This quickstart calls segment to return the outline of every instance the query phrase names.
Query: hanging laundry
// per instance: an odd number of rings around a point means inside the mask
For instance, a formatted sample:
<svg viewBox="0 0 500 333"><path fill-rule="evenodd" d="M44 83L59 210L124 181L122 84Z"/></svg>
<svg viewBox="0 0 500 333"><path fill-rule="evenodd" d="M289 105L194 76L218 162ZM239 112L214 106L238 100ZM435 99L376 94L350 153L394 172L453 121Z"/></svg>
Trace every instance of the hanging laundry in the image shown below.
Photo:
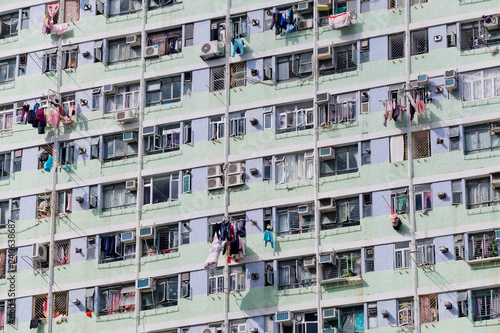
<svg viewBox="0 0 500 333"><path fill-rule="evenodd" d="M426 108L424 101L420 100L420 98L418 95L417 97L416 103L417 107L417 111L419 115L423 115L424 111Z"/></svg>
<svg viewBox="0 0 500 333"><path fill-rule="evenodd" d="M296 31L296 25L294 24L288 24L286 27L286 31L285 29L282 33L284 34L291 33Z"/></svg>
<svg viewBox="0 0 500 333"><path fill-rule="evenodd" d="M30 325L29 327L30 329L34 329L38 328L39 322L39 318L34 318L30 321Z"/></svg>
<svg viewBox="0 0 500 333"><path fill-rule="evenodd" d="M221 238L221 223L216 223L212 225L212 232L213 230L211 237L212 235L212 240L214 237L214 235L217 235L220 240Z"/></svg>
<svg viewBox="0 0 500 333"><path fill-rule="evenodd" d="M241 220L236 222L236 231L237 235L241 237L246 237L246 220Z"/></svg>
<svg viewBox="0 0 500 333"><path fill-rule="evenodd" d="M22 108L21 122L27 123L28 117L30 106L30 105L25 103Z"/></svg>
<svg viewBox="0 0 500 333"><path fill-rule="evenodd" d="M47 160L44 164L44 171L49 172L50 172L53 164L53 157L51 156L49 156Z"/></svg>
<svg viewBox="0 0 500 333"><path fill-rule="evenodd" d="M231 240L231 236L230 233L231 229L231 225L229 221L225 221L225 219L221 224L221 230L220 237L221 241L227 240Z"/></svg>
<svg viewBox="0 0 500 333"><path fill-rule="evenodd" d="M204 264L204 269L212 273L216 270L219 254L220 256L221 246L221 241L217 236L215 233L213 240L211 248L208 256L207 259Z"/></svg>
<svg viewBox="0 0 500 333"><path fill-rule="evenodd" d="M33 107L33 109L29 110L27 117L27 122L30 124L32 124L36 113L38 111L39 105L40 104L36 103L35 104Z"/></svg>
<svg viewBox="0 0 500 333"><path fill-rule="evenodd" d="M334 15L330 15L329 18L329 25L332 30L341 28L352 25L351 24L351 19L350 12L345 12L340 14Z"/></svg>
<svg viewBox="0 0 500 333"><path fill-rule="evenodd" d="M274 249L274 244L272 232L269 230L265 230L264 232L264 236L263 240L265 241L265 247L267 247L267 243L270 242L272 248Z"/></svg>
<svg viewBox="0 0 500 333"><path fill-rule="evenodd" d="M68 23L60 23L62 24L57 24L52 26L51 33L61 35L67 32L69 27Z"/></svg>
<svg viewBox="0 0 500 333"><path fill-rule="evenodd" d="M236 53L242 55L244 54L244 40L241 38L237 38L233 40L233 46L232 55L230 56L234 57Z"/></svg>

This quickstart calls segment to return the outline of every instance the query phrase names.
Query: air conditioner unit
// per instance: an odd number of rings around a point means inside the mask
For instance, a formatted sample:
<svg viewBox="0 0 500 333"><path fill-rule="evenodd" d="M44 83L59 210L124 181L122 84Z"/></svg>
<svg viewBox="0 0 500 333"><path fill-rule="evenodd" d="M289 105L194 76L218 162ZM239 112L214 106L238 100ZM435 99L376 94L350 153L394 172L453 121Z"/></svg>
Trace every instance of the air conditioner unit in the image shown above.
<svg viewBox="0 0 500 333"><path fill-rule="evenodd" d="M319 199L319 210L322 212L331 212L336 211L336 204L334 199L332 198L325 198L323 199Z"/></svg>
<svg viewBox="0 0 500 333"><path fill-rule="evenodd" d="M239 186L244 184L243 176L240 174L235 174L233 175L228 175L227 180L229 188L230 187Z"/></svg>
<svg viewBox="0 0 500 333"><path fill-rule="evenodd" d="M21 120L22 116L21 114L20 116L16 116L15 122L16 124L20 124L24 122Z"/></svg>
<svg viewBox="0 0 500 333"><path fill-rule="evenodd" d="M137 140L137 136L135 132L127 132L123 133L123 141L129 143L136 142Z"/></svg>
<svg viewBox="0 0 500 333"><path fill-rule="evenodd" d="M369 109L369 102L363 102L365 103L361 103L361 112L362 114L366 114L370 112Z"/></svg>
<svg viewBox="0 0 500 333"><path fill-rule="evenodd" d="M228 170L227 174L229 175L236 174L241 174L242 172L242 163L229 163L228 166Z"/></svg>
<svg viewBox="0 0 500 333"><path fill-rule="evenodd" d="M103 90L104 94L111 94L115 93L115 86L112 84L106 84L108 85L104 85Z"/></svg>
<svg viewBox="0 0 500 333"><path fill-rule="evenodd" d="M154 237L154 228L152 227L145 227L140 229L140 238L145 239L153 239Z"/></svg>
<svg viewBox="0 0 500 333"><path fill-rule="evenodd" d="M314 257L310 258L304 259L304 267L310 268L314 268L316 263Z"/></svg>
<svg viewBox="0 0 500 333"><path fill-rule="evenodd" d="M298 214L301 215L312 215L311 206L307 205L301 205L299 206L298 207Z"/></svg>
<svg viewBox="0 0 500 333"><path fill-rule="evenodd" d="M457 74L455 70L448 70L446 71L445 72L444 78L446 79L455 78L457 77Z"/></svg>
<svg viewBox="0 0 500 333"><path fill-rule="evenodd" d="M320 256L319 263L322 264L328 264L333 262L333 255L331 254L321 254Z"/></svg>
<svg viewBox="0 0 500 333"><path fill-rule="evenodd" d="M220 189L224 186L222 186L222 182L220 177L217 177L213 178L208 178L207 181L207 190L215 190Z"/></svg>
<svg viewBox="0 0 500 333"><path fill-rule="evenodd" d="M217 41L212 41L210 42L205 43L201 46L201 50L200 57L204 60L220 56L223 50L223 48L219 42Z"/></svg>
<svg viewBox="0 0 500 333"><path fill-rule="evenodd" d="M308 20L304 20L298 21L297 28L299 30L303 30L312 29L313 27L313 20L311 19L306 19Z"/></svg>
<svg viewBox="0 0 500 333"><path fill-rule="evenodd" d="M494 123L490 126L492 127L492 132L496 134L500 134L500 123Z"/></svg>
<svg viewBox="0 0 500 333"><path fill-rule="evenodd" d="M419 87L422 87L428 85L429 81L428 76L427 74L421 74L423 75L418 75L417 79L417 83Z"/></svg>
<svg viewBox="0 0 500 333"><path fill-rule="evenodd" d="M500 28L500 20L498 15L496 15L491 17L490 22L486 23L485 21L484 24L483 24L486 29L491 30L495 30Z"/></svg>
<svg viewBox="0 0 500 333"><path fill-rule="evenodd" d="M217 332L216 328L212 327L208 327L202 330L204 331L201 333L217 333Z"/></svg>
<svg viewBox="0 0 500 333"><path fill-rule="evenodd" d="M134 120L134 116L132 111L128 110L129 111L125 111L117 112L115 115L115 119L117 122L124 123L131 122Z"/></svg>
<svg viewBox="0 0 500 333"><path fill-rule="evenodd" d="M145 49L145 51L144 55L146 59L147 58L155 57L159 56L159 49L158 45L151 45L153 46L147 46Z"/></svg>
<svg viewBox="0 0 500 333"><path fill-rule="evenodd" d="M40 105L40 107L38 108L44 109L49 107L49 101L45 99L43 100L41 100Z"/></svg>
<svg viewBox="0 0 500 333"><path fill-rule="evenodd" d="M331 59L332 57L332 50L331 46L327 46L325 47L319 47L317 52L317 59L320 60Z"/></svg>
<svg viewBox="0 0 500 333"><path fill-rule="evenodd" d="M331 7L332 0L318 0L318 2L317 7L318 11L326 11L330 9Z"/></svg>
<svg viewBox="0 0 500 333"><path fill-rule="evenodd" d="M46 245L38 244L40 243L34 243L33 246L32 259L35 260L43 261L43 262L47 261L48 255L48 250Z"/></svg>
<svg viewBox="0 0 500 333"><path fill-rule="evenodd" d="M216 165L212 166L209 166L207 169L207 178L214 177L218 177L223 175L220 165Z"/></svg>
<svg viewBox="0 0 500 333"><path fill-rule="evenodd" d="M126 43L130 45L132 47L140 46L140 40L139 36L133 35L126 37Z"/></svg>
<svg viewBox="0 0 500 333"><path fill-rule="evenodd" d="M327 320L338 319L338 310L335 308L331 308L329 309L323 309L323 319Z"/></svg>
<svg viewBox="0 0 500 333"><path fill-rule="evenodd" d="M312 10L312 3L308 2L301 2L297 4L297 10L301 13L310 13Z"/></svg>
<svg viewBox="0 0 500 333"><path fill-rule="evenodd" d="M492 173L490 176L491 181L491 185L495 188L499 188L500 186L500 173Z"/></svg>
<svg viewBox="0 0 500 333"><path fill-rule="evenodd" d="M275 316L275 321L276 323L291 322L293 318L293 313L289 311L284 311L282 312L277 312Z"/></svg>
<svg viewBox="0 0 500 333"><path fill-rule="evenodd" d="M141 279L137 280L137 289L143 291L154 291L156 288L155 280L151 278L143 278L145 279Z"/></svg>
<svg viewBox="0 0 500 333"><path fill-rule="evenodd" d="M458 86L457 85L457 79L455 78L448 78L450 79L445 79L445 85L444 85L446 89L450 91L455 90L456 90Z"/></svg>
<svg viewBox="0 0 500 333"><path fill-rule="evenodd" d="M335 149L331 147L325 147L319 149L319 158L326 160L334 159L335 157Z"/></svg>
<svg viewBox="0 0 500 333"><path fill-rule="evenodd" d="M245 333L247 332L246 328L246 324L241 324L237 325L237 327L233 327L233 331L239 333Z"/></svg>
<svg viewBox="0 0 500 333"><path fill-rule="evenodd" d="M125 244L135 243L135 232L131 231L130 231L128 232L121 233L121 242Z"/></svg>
<svg viewBox="0 0 500 333"><path fill-rule="evenodd" d="M132 191L136 191L137 189L137 181L135 180L128 180L130 181L126 181L126 186L125 186L127 190Z"/></svg>
<svg viewBox="0 0 500 333"><path fill-rule="evenodd" d="M329 103L331 98L329 93L327 92L325 93L317 94L316 99L316 103L319 104L324 104Z"/></svg>
<svg viewBox="0 0 500 333"><path fill-rule="evenodd" d="M143 135L146 136L152 135L155 134L155 127L153 126L148 126L143 128Z"/></svg>

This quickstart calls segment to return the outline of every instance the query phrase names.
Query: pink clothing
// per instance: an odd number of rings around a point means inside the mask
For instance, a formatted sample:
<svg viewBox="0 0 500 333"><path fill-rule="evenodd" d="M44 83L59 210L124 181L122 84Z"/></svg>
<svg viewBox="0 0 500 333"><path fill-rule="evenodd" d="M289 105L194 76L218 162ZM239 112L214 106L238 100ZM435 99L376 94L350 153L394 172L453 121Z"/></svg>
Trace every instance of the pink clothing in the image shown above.
<svg viewBox="0 0 500 333"><path fill-rule="evenodd" d="M68 23L63 23L61 24L57 24L52 26L51 33L55 33L59 35L66 33L68 30Z"/></svg>

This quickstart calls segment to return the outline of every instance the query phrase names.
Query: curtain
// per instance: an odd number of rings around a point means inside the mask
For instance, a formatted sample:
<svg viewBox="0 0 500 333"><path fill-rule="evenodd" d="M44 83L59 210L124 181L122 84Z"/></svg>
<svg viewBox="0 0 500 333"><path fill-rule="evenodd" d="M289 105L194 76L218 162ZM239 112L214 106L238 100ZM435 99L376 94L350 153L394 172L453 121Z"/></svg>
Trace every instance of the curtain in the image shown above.
<svg viewBox="0 0 500 333"><path fill-rule="evenodd" d="M400 135L396 136L390 137L390 148L391 162L396 162L403 161L404 159L404 137L403 135Z"/></svg>
<svg viewBox="0 0 500 333"><path fill-rule="evenodd" d="M295 155L289 155L285 157L286 168L285 169L285 182L287 183L296 180L297 174L297 156Z"/></svg>

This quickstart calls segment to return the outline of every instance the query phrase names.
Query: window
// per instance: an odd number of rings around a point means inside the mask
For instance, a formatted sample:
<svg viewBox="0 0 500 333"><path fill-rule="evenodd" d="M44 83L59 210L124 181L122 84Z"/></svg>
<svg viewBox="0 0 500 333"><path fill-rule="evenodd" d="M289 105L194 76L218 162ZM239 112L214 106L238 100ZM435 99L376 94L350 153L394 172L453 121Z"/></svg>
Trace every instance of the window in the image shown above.
<svg viewBox="0 0 500 333"><path fill-rule="evenodd" d="M98 137L94 137L90 139L90 158L93 159L99 159L99 148L100 138Z"/></svg>
<svg viewBox="0 0 500 333"><path fill-rule="evenodd" d="M475 234L471 234L469 237L469 260L482 259L489 258L498 256L498 243L495 237L495 231L486 232Z"/></svg>
<svg viewBox="0 0 500 333"><path fill-rule="evenodd" d="M58 214L61 215L67 214L72 212L72 194L71 190L66 190L68 191L61 191L57 193Z"/></svg>
<svg viewBox="0 0 500 333"><path fill-rule="evenodd" d="M434 244L432 239L427 239L429 240L421 240L417 241L417 265L419 266L434 265L435 261L435 255Z"/></svg>
<svg viewBox="0 0 500 333"><path fill-rule="evenodd" d="M266 263L265 274L265 286L273 286L274 284L274 270L272 264L273 263Z"/></svg>
<svg viewBox="0 0 500 333"><path fill-rule="evenodd" d="M452 181L451 186L452 184L452 204L455 205L462 204L462 184L461 180L454 180L456 181Z"/></svg>
<svg viewBox="0 0 500 333"><path fill-rule="evenodd" d="M14 151L13 170L13 172L17 172L21 171L22 165L22 154L23 150L21 149ZM0 156L0 161L2 158L0 154ZM1 171L0 174L2 173Z"/></svg>
<svg viewBox="0 0 500 333"><path fill-rule="evenodd" d="M0 34L0 38L4 38L14 36L18 34L19 24L19 12L15 12L10 14L0 16L0 21L1 27Z"/></svg>
<svg viewBox="0 0 500 333"><path fill-rule="evenodd" d="M106 263L118 261L131 259L135 258L135 238L131 238L132 231L127 232L111 234L107 235L101 235L100 238L101 244L105 247L101 247L100 252L100 263ZM128 239L126 243L121 241L123 235Z"/></svg>
<svg viewBox="0 0 500 333"><path fill-rule="evenodd" d="M394 250L395 258L395 269L408 268L412 267L411 266L410 247L410 242L407 242L403 243L396 243L395 246L395 252Z"/></svg>
<svg viewBox="0 0 500 333"><path fill-rule="evenodd" d="M229 285L230 291L240 291L245 290L245 266L240 266L236 267L230 267L230 278ZM224 280L223 269L219 268L209 277L208 282L209 290L208 294L215 294L224 292Z"/></svg>
<svg viewBox="0 0 500 333"><path fill-rule="evenodd" d="M132 13L138 11L142 9L142 1L140 0L109 0L109 5L108 3L109 9L108 9L110 17L111 16L120 15L124 15Z"/></svg>
<svg viewBox="0 0 500 333"><path fill-rule="evenodd" d="M80 0L65 0L65 9L64 14L65 12L65 17L64 22L71 23L73 23L79 20Z"/></svg>
<svg viewBox="0 0 500 333"><path fill-rule="evenodd" d="M428 52L428 33L427 29L423 29L419 30L411 31L410 35L411 41L411 55L416 55L426 53Z"/></svg>
<svg viewBox="0 0 500 333"><path fill-rule="evenodd" d="M471 209L475 208L486 207L499 204L500 200L500 189L494 188L491 184L490 177L485 177L487 178L482 178L470 180L466 180L467 200L468 208Z"/></svg>
<svg viewBox="0 0 500 333"><path fill-rule="evenodd" d="M167 104L180 101L181 95L181 75L154 81L147 82L146 89L146 107L163 104Z"/></svg>
<svg viewBox="0 0 500 333"><path fill-rule="evenodd" d="M54 2L52 3L46 4L45 13L45 15L49 18L51 18L51 23L55 25L56 24L62 23L64 22L60 22L59 17L60 13L59 9L60 3L58 2Z"/></svg>
<svg viewBox="0 0 500 333"><path fill-rule="evenodd" d="M480 47L484 47L486 44L484 30L484 26L479 22L473 22L461 25L461 50L468 50L475 49Z"/></svg>
<svg viewBox="0 0 500 333"><path fill-rule="evenodd" d="M73 45L71 46L67 46L63 47L63 69L70 69L75 68L77 67L78 51L78 45Z"/></svg>
<svg viewBox="0 0 500 333"><path fill-rule="evenodd" d="M184 75L184 90L183 94L186 95L191 95L192 91L192 72L185 72Z"/></svg>
<svg viewBox="0 0 500 333"><path fill-rule="evenodd" d="M455 260L466 260L465 249L464 239L462 234L460 234L454 236L454 246L455 256Z"/></svg>
<svg viewBox="0 0 500 333"><path fill-rule="evenodd" d="M99 303L100 315L108 315L121 313L126 312L133 312L135 309L135 285L127 285L125 286L121 286L102 288L99 289Z"/></svg>
<svg viewBox="0 0 500 333"><path fill-rule="evenodd" d="M465 73L461 75L462 81L462 91L463 101L471 101L491 98L496 96L500 96L500 67L497 67L488 69Z"/></svg>
<svg viewBox="0 0 500 333"><path fill-rule="evenodd" d="M99 41L95 41L94 44L94 63L101 62L103 61L103 41L101 40Z"/></svg>
<svg viewBox="0 0 500 333"><path fill-rule="evenodd" d="M7 225L8 220L9 216L8 217L9 209L9 201L4 201L6 202L0 202L0 228L5 228Z"/></svg>
<svg viewBox="0 0 500 333"><path fill-rule="evenodd" d="M372 197L371 193L365 193L367 194L363 194L363 216L364 218L373 216L372 215Z"/></svg>
<svg viewBox="0 0 500 333"><path fill-rule="evenodd" d="M224 90L225 88L225 66L221 66L219 67L215 67L211 68L211 73L210 90L211 92L215 91Z"/></svg>
<svg viewBox="0 0 500 333"><path fill-rule="evenodd" d="M15 221L19 220L20 208L20 198L13 198L12 201L11 212L10 219Z"/></svg>
<svg viewBox="0 0 500 333"><path fill-rule="evenodd" d="M132 47L131 44L127 43L125 38L120 38L122 39L112 40L108 42L108 60L109 64L112 64L125 61L132 60L136 59L140 57L141 47Z"/></svg>
<svg viewBox="0 0 500 333"><path fill-rule="evenodd" d="M266 107L264 108L263 109L263 114L264 122L263 129L265 130L274 128L273 127L273 107Z"/></svg>
<svg viewBox="0 0 500 333"><path fill-rule="evenodd" d="M377 311L377 303L369 303L368 306L367 314L368 320L368 329L378 328Z"/></svg>
<svg viewBox="0 0 500 333"><path fill-rule="evenodd" d="M430 155L430 139L429 131L422 131L420 132L414 132L413 135L413 156L415 159L429 157Z"/></svg>
<svg viewBox="0 0 500 333"><path fill-rule="evenodd" d="M158 45L159 55L168 55L182 52L182 29L174 29L165 31L152 33L149 34L149 40L148 45Z"/></svg>
<svg viewBox="0 0 500 333"><path fill-rule="evenodd" d="M338 124L355 121L357 120L357 116L356 107L357 101L341 98L337 96L333 96L331 101L329 103L318 106L319 120L319 125L322 126Z"/></svg>
<svg viewBox="0 0 500 333"><path fill-rule="evenodd" d="M60 160L59 164L62 165L70 165L74 163L74 157L75 159L74 152L75 148L74 147L74 142L62 142L59 148L59 154Z"/></svg>
<svg viewBox="0 0 500 333"><path fill-rule="evenodd" d="M406 0L389 0L389 9L397 8L401 8L404 7L405 1Z"/></svg>
<svg viewBox="0 0 500 333"><path fill-rule="evenodd" d="M98 254L97 251L97 246L96 237L94 236L90 236L88 237L87 238L87 258L85 259L89 260L96 259Z"/></svg>
<svg viewBox="0 0 500 333"><path fill-rule="evenodd" d="M215 41L224 42L226 33L225 26L225 19L218 19L216 20L212 20L211 23L211 29L210 31L211 41Z"/></svg>
<svg viewBox="0 0 500 333"><path fill-rule="evenodd" d="M17 59L13 58L12 59L2 60L0 60L0 84L15 80L15 72L16 60Z"/></svg>
<svg viewBox="0 0 500 333"><path fill-rule="evenodd" d="M52 318L56 318L60 315L68 316L68 306L69 302L68 297L68 292L59 292L53 294L53 299L54 301ZM47 311L48 305L47 303L48 299L48 295L33 296L33 318L43 319L47 319Z"/></svg>
<svg viewBox="0 0 500 333"><path fill-rule="evenodd" d="M288 132L309 129L313 127L313 115L314 109L310 108L305 109L301 108L297 105L287 107L293 109L289 110L284 110L278 113L278 133ZM280 109L284 109L281 106Z"/></svg>
<svg viewBox="0 0 500 333"><path fill-rule="evenodd" d="M13 125L13 121L14 107L11 103L10 105L6 105L0 106L0 131L5 130L11 129Z"/></svg>
<svg viewBox="0 0 500 333"><path fill-rule="evenodd" d="M365 248L365 272L373 272L374 270L374 248L372 247L367 247L369 248Z"/></svg>
<svg viewBox="0 0 500 333"><path fill-rule="evenodd" d="M182 245L186 245L190 243L190 230L191 232L190 223L188 222L185 222L181 223L181 243Z"/></svg>
<svg viewBox="0 0 500 333"><path fill-rule="evenodd" d="M358 171L358 144L342 147L335 147L334 150L335 157L330 159L322 159L320 162L320 177L325 177L338 175L356 172Z"/></svg>
<svg viewBox="0 0 500 333"><path fill-rule="evenodd" d="M144 205L160 203L170 201L174 201L178 200L178 195L179 179L178 174L175 173L171 175L166 175L149 178L144 178L144 198L143 203Z"/></svg>
<svg viewBox="0 0 500 333"><path fill-rule="evenodd" d="M93 288L88 288L90 289L86 289L85 296L85 308L86 312L90 311L94 311L94 297L95 289Z"/></svg>
<svg viewBox="0 0 500 333"><path fill-rule="evenodd" d="M50 191L44 194L39 194L37 197L37 219L49 217L51 216L51 193Z"/></svg>
<svg viewBox="0 0 500 333"><path fill-rule="evenodd" d="M459 150L460 135L459 126L454 126L456 127L450 127L449 130L449 138L450 142L449 143L450 147L450 151L454 151Z"/></svg>
<svg viewBox="0 0 500 333"><path fill-rule="evenodd" d="M361 46L360 59L360 63L365 63L370 61L370 56L369 58L370 52L369 43L369 39L364 39L366 40L361 40Z"/></svg>
<svg viewBox="0 0 500 333"><path fill-rule="evenodd" d="M455 23L451 24L448 24L447 27L447 47L453 47L457 46L457 27Z"/></svg>
<svg viewBox="0 0 500 333"><path fill-rule="evenodd" d="M103 186L103 210L106 211L118 210L121 209L135 206L136 202L136 193L125 189L125 183L121 183L119 184L115 184Z"/></svg>
<svg viewBox="0 0 500 333"><path fill-rule="evenodd" d="M55 242L55 266L59 266L67 264L71 263L70 262L70 243L69 239L64 241L59 241Z"/></svg>
<svg viewBox="0 0 500 333"><path fill-rule="evenodd" d="M303 180L312 179L314 171L313 164L313 151L308 152L295 154L291 155L281 156L276 157L276 183L289 183L295 181L299 181Z"/></svg>
<svg viewBox="0 0 500 333"><path fill-rule="evenodd" d="M223 139L224 137L224 116L218 116L214 117L211 117L210 122L210 133L209 131L210 140L214 140Z"/></svg>
<svg viewBox="0 0 500 333"><path fill-rule="evenodd" d="M391 198L392 208L396 214L404 214L408 212L408 195L407 193L408 189L398 189L396 190L392 190L391 193Z"/></svg>
<svg viewBox="0 0 500 333"><path fill-rule="evenodd" d="M370 141L365 141L361 142L361 157L362 165L367 165L371 164L371 154Z"/></svg>
<svg viewBox="0 0 500 333"><path fill-rule="evenodd" d="M316 267L310 267L306 268L304 265L304 259L295 259L293 260L282 261L278 262L279 288L280 290L312 286L316 281Z"/></svg>
<svg viewBox="0 0 500 333"><path fill-rule="evenodd" d="M160 8L166 6L167 6L174 4L181 3L184 1L180 0L149 0L149 9L153 9Z"/></svg>
<svg viewBox="0 0 500 333"><path fill-rule="evenodd" d="M334 48L333 52L332 63L335 68L335 73L340 73L357 69L357 53L356 44L350 44L343 46ZM321 68L321 62L320 65Z"/></svg>
<svg viewBox="0 0 500 333"><path fill-rule="evenodd" d="M468 317L468 295L467 291L459 291L461 292L457 292L457 300L458 316L461 317Z"/></svg>
<svg viewBox="0 0 500 333"><path fill-rule="evenodd" d="M263 159L263 173L262 171L263 180L271 180L272 178L272 157L267 157Z"/></svg>
<svg viewBox="0 0 500 333"><path fill-rule="evenodd" d="M178 276L171 277L158 279L154 281L156 288L149 292L145 292L141 293L141 310L148 310L161 308L173 306L177 306L178 294Z"/></svg>
<svg viewBox="0 0 500 333"><path fill-rule="evenodd" d="M43 72L56 72L57 70L57 48L55 48L48 50L44 51L42 60Z"/></svg>
<svg viewBox="0 0 500 333"><path fill-rule="evenodd" d="M240 136L245 135L245 122L246 120L244 111L240 113L234 113L230 115L230 136Z"/></svg>
<svg viewBox="0 0 500 333"><path fill-rule="evenodd" d="M263 59L264 71L263 80L272 80L273 78L273 64L272 57L268 57Z"/></svg>
<svg viewBox="0 0 500 333"><path fill-rule="evenodd" d="M27 59L28 55L26 54L20 54L19 57L19 61L18 76L21 76L26 74L27 63Z"/></svg>
<svg viewBox="0 0 500 333"><path fill-rule="evenodd" d="M411 325L413 324L413 310L414 306L413 299L409 298L410 299L406 299L398 300L398 326L402 326Z"/></svg>
<svg viewBox="0 0 500 333"><path fill-rule="evenodd" d="M432 209L432 198L431 185L418 185L420 186L415 186L414 191L415 191L414 196L415 194L415 211L419 211L428 210Z"/></svg>
<svg viewBox="0 0 500 333"><path fill-rule="evenodd" d="M247 21L247 15L231 18L231 25L232 23L231 29L232 27L231 36L234 38L245 37L247 34L247 28L248 30Z"/></svg>
<svg viewBox="0 0 500 333"><path fill-rule="evenodd" d="M344 280L346 277L359 276L361 275L361 252L358 250L354 251L349 251L333 255L331 262L322 264L323 278L322 280L325 281L331 280L340 279ZM325 254L324 256L329 256L329 254Z"/></svg>
<svg viewBox="0 0 500 333"><path fill-rule="evenodd" d="M180 148L181 140L181 131L184 131L183 143L191 142L191 128L190 123L185 123L183 130L179 124L164 126L156 126L146 127L147 132L144 136L144 146L146 154L150 154L161 153L178 150Z"/></svg>
<svg viewBox="0 0 500 333"><path fill-rule="evenodd" d="M351 198L343 199L336 200L337 211L336 212L336 220L338 224L338 227L343 227L348 226L359 225L360 220L359 201L359 197L355 197Z"/></svg>
<svg viewBox="0 0 500 333"><path fill-rule="evenodd" d="M277 81L283 81L310 75L312 68L312 52L308 52L306 53L298 54L281 57L277 58Z"/></svg>
<svg viewBox="0 0 500 333"><path fill-rule="evenodd" d="M219 215L221 216L214 216L208 217L208 234L207 241L211 243L213 240L213 236L215 232L217 229L220 230L220 227L216 225L220 225L222 221L226 220L225 219L223 215Z"/></svg>
<svg viewBox="0 0 500 333"><path fill-rule="evenodd" d="M92 90L92 110L97 110L101 108L100 106L101 94L101 88L96 88Z"/></svg>
<svg viewBox="0 0 500 333"><path fill-rule="evenodd" d="M125 159L131 157L135 157L137 154L138 146L137 142L128 143L123 140L123 134L121 133L104 137L104 161L108 161L121 159Z"/></svg>
<svg viewBox="0 0 500 333"><path fill-rule="evenodd" d="M312 232L314 231L314 210L313 206L306 205L302 205L298 207L292 207L284 209L279 209L277 213L278 234L282 235L287 234L292 234ZM308 211L305 214L304 211Z"/></svg>
<svg viewBox="0 0 500 333"><path fill-rule="evenodd" d="M116 94L107 96L106 101L106 111L111 112L137 108L139 99L139 85L134 84L118 87L116 89Z"/></svg>
<svg viewBox="0 0 500 333"><path fill-rule="evenodd" d="M246 85L246 62L240 62L242 63L237 63L231 64L230 71L231 69L231 76L230 78L231 82L230 86L231 88L242 87Z"/></svg>
<svg viewBox="0 0 500 333"><path fill-rule="evenodd" d="M498 317L498 309L500 300L499 297L500 291L498 288L490 289L474 291L472 292L473 312L473 321L481 321L485 320L494 319Z"/></svg>
<svg viewBox="0 0 500 333"><path fill-rule="evenodd" d="M192 23L188 24L186 24L184 28L185 28L185 46L191 46L193 45L194 29L194 24Z"/></svg>
<svg viewBox="0 0 500 333"><path fill-rule="evenodd" d="M11 171L11 154L10 152L8 153L4 153L0 154L0 179L5 179L9 178Z"/></svg>
<svg viewBox="0 0 500 333"><path fill-rule="evenodd" d="M397 59L402 58L405 56L405 34L403 31L402 33L398 33L391 35L389 35L389 60Z"/></svg>
<svg viewBox="0 0 500 333"><path fill-rule="evenodd" d="M474 154L484 152L500 150L500 135L496 134L491 130L491 126L496 126L494 125L487 124L483 124L465 128L465 154Z"/></svg>

